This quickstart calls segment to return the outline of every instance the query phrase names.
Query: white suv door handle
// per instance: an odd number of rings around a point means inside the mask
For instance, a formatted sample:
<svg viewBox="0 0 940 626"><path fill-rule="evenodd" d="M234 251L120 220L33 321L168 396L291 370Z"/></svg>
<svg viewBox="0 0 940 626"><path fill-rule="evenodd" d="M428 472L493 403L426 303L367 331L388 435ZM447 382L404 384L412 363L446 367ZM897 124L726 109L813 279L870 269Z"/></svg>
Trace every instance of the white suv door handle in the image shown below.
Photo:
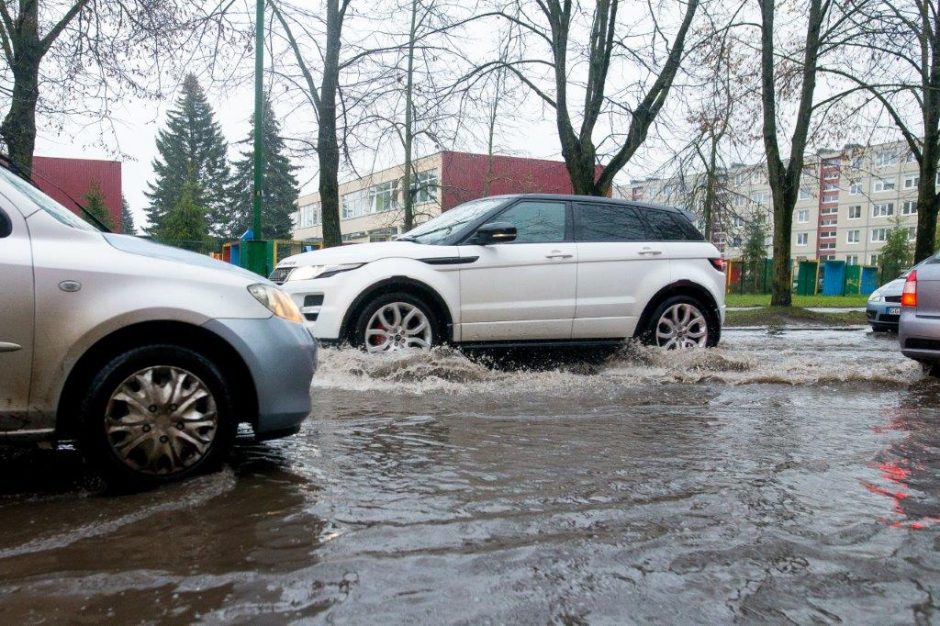
<svg viewBox="0 0 940 626"><path fill-rule="evenodd" d="M559 258L563 259L570 258L574 255L572 254L561 253L560 251L554 251L550 254L546 255L546 258L550 259Z"/></svg>
<svg viewBox="0 0 940 626"><path fill-rule="evenodd" d="M5 342L0 342L0 353L5 352L13 352L22 349L22 346L13 343Z"/></svg>
<svg viewBox="0 0 940 626"><path fill-rule="evenodd" d="M649 248L645 248L639 251L640 256L641 255L658 255L662 254L662 250L654 250Z"/></svg>

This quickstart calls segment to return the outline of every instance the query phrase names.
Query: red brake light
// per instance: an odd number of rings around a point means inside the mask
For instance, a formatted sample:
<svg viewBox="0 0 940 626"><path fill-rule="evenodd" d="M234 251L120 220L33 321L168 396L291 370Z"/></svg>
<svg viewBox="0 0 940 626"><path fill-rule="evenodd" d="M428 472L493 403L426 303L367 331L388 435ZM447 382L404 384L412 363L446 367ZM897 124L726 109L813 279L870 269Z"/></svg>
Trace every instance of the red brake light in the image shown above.
<svg viewBox="0 0 940 626"><path fill-rule="evenodd" d="M724 272L726 268L726 261L722 258L710 258L709 261L711 264L717 271Z"/></svg>
<svg viewBox="0 0 940 626"><path fill-rule="evenodd" d="M917 307L917 281L916 270L910 272L908 275L902 291L901 300L901 305L904 307Z"/></svg>

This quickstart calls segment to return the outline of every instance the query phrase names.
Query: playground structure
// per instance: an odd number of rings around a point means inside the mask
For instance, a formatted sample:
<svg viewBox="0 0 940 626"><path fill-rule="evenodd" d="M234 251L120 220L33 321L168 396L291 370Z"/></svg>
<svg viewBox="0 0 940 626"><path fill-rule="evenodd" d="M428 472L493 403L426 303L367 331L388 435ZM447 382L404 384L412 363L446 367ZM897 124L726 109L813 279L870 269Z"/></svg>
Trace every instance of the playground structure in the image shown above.
<svg viewBox="0 0 940 626"><path fill-rule="evenodd" d="M313 250L319 247L314 244L306 244L300 241L288 240L270 240L265 242L265 267L264 276L268 276L282 259L299 253ZM248 269L248 259L244 249L246 241L243 237L242 239L224 243L221 252L212 254L214 258Z"/></svg>
<svg viewBox="0 0 940 626"><path fill-rule="evenodd" d="M812 260L794 261L791 276L794 295L811 295L840 296L857 294L868 295L878 287L878 268L873 266L850 265L841 260L816 261ZM726 272L727 280L726 285L727 293L770 293L772 282L772 259L765 259L762 271L756 276L752 276L745 280L743 262L739 260L728 260Z"/></svg>

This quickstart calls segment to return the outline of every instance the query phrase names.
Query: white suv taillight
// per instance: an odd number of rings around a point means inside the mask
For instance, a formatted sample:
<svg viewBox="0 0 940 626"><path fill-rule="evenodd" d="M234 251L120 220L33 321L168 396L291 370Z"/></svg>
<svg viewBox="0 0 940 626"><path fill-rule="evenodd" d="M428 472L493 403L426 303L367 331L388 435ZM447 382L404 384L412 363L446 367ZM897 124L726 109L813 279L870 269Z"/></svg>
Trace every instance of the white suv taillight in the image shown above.
<svg viewBox="0 0 940 626"><path fill-rule="evenodd" d="M902 307L917 307L917 277L916 270L912 270L908 275L902 291L901 300Z"/></svg>

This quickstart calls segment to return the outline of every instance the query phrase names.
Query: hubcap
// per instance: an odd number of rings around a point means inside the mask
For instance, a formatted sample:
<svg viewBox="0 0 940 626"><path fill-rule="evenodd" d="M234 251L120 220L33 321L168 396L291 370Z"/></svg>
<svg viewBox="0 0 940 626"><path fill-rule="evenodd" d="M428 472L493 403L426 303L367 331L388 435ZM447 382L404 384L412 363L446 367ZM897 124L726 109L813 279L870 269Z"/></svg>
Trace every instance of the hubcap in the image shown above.
<svg viewBox="0 0 940 626"><path fill-rule="evenodd" d="M694 305L679 303L668 308L661 316L656 327L656 341L658 346L668 349L684 349L707 346L708 332L707 322L703 314Z"/></svg>
<svg viewBox="0 0 940 626"><path fill-rule="evenodd" d="M153 366L136 372L119 385L109 400L105 420L107 438L116 456L133 470L152 475L167 475L181 471L193 465L205 456L215 437L218 425L218 416L215 400L205 383L189 371L171 366Z"/></svg>
<svg viewBox="0 0 940 626"><path fill-rule="evenodd" d="M432 332L430 323L424 312L414 305L402 301L383 305L371 317L365 331L365 345L368 352L387 352L414 349L429 350L432 342Z"/></svg>

